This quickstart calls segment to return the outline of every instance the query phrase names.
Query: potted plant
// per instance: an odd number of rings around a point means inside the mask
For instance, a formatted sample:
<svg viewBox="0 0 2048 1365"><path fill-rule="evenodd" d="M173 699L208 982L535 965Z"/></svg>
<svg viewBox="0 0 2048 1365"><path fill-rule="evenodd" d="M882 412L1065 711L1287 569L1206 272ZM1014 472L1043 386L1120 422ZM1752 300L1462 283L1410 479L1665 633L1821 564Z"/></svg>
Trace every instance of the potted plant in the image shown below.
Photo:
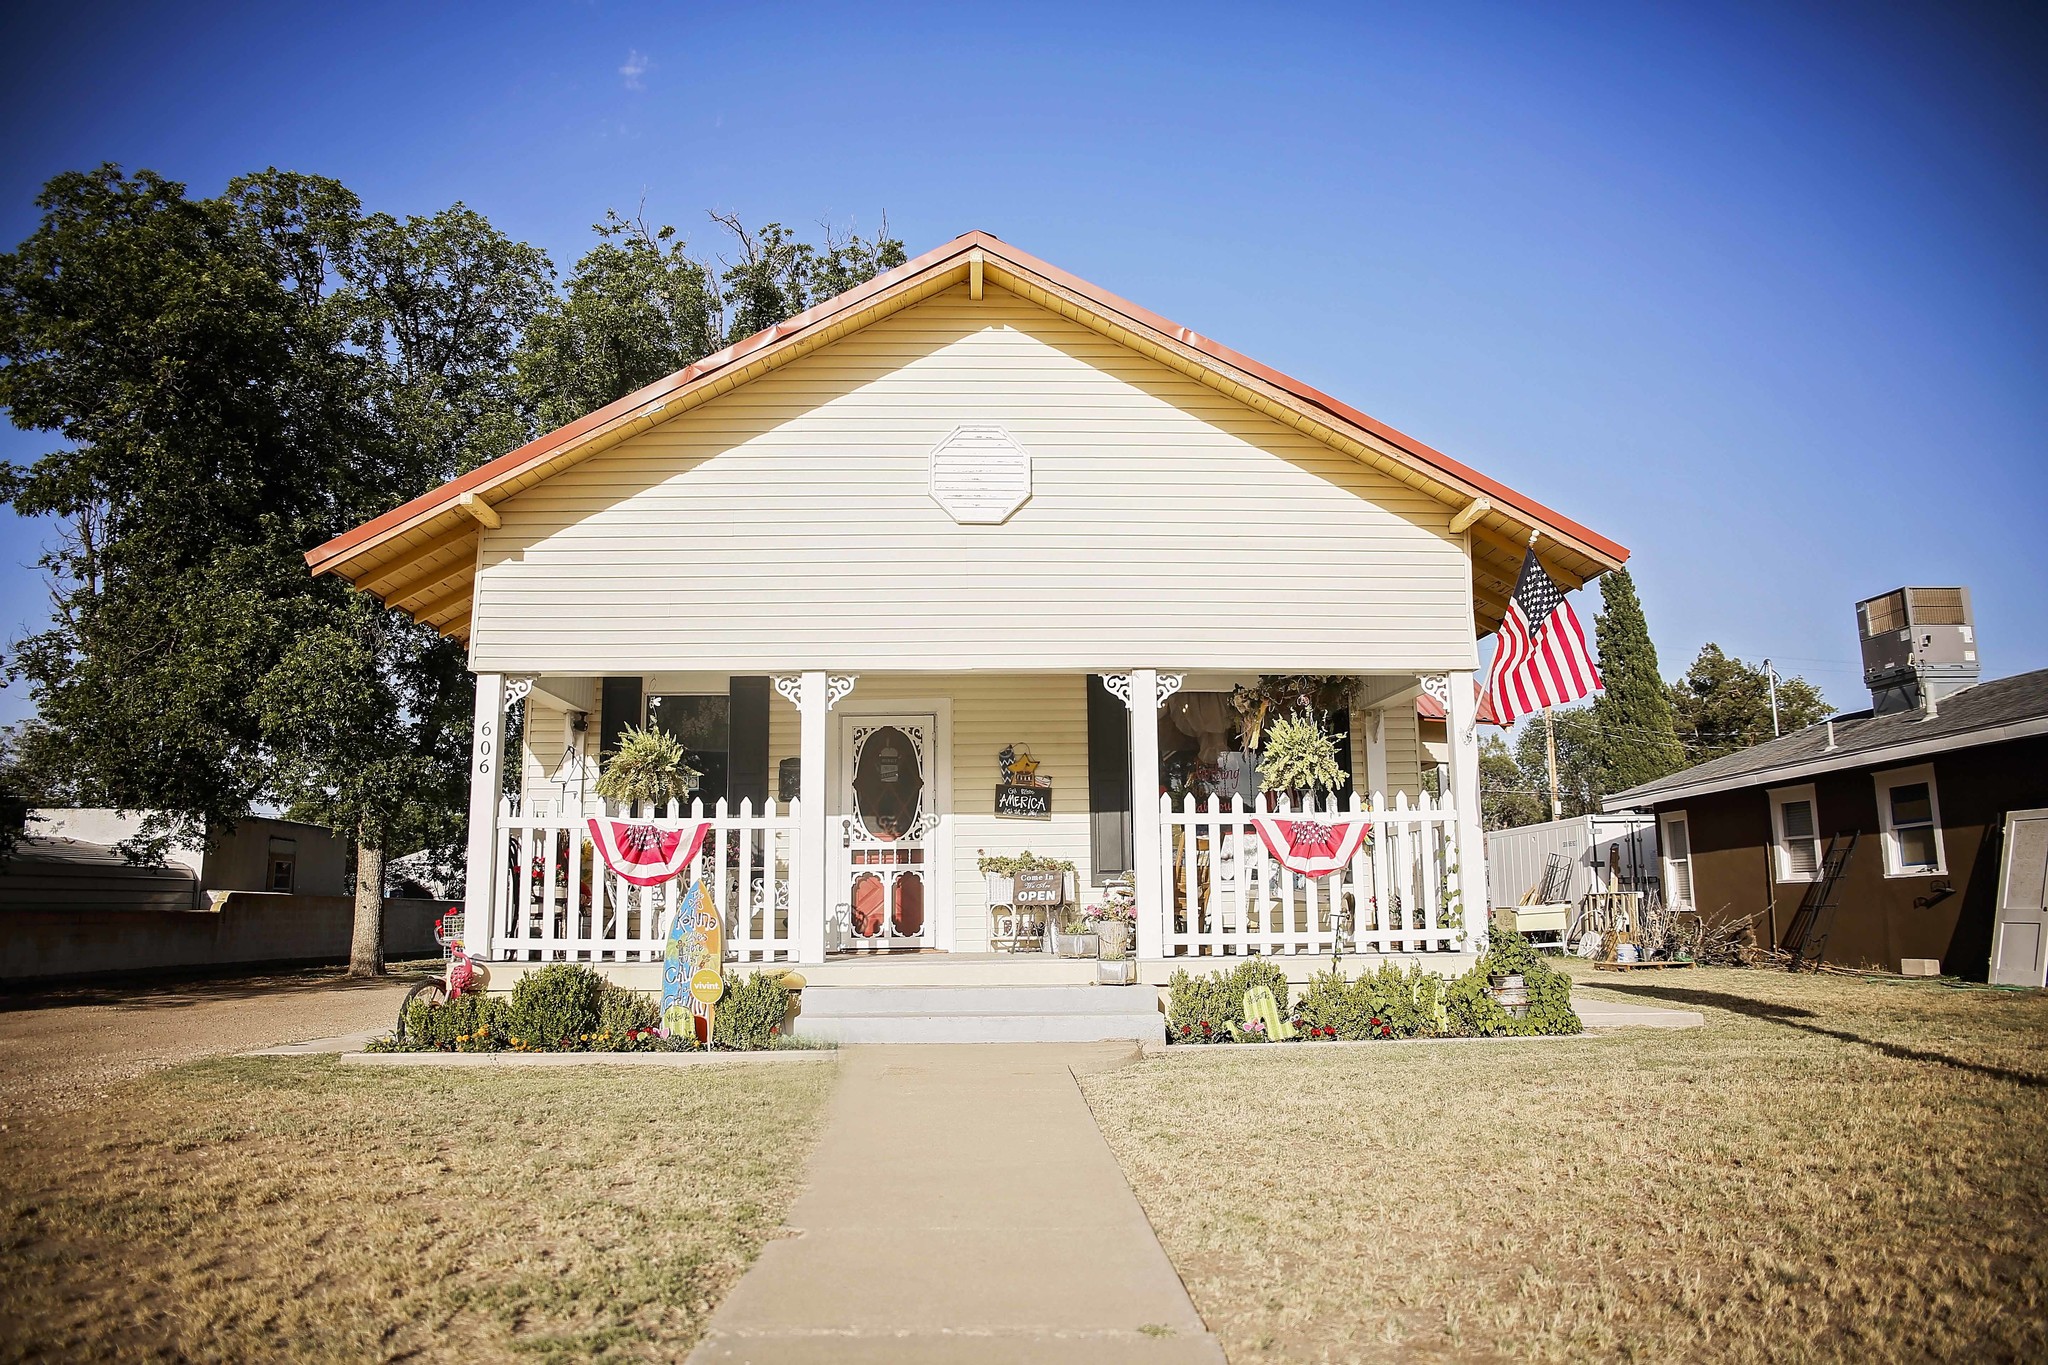
<svg viewBox="0 0 2048 1365"><path fill-rule="evenodd" d="M1099 948L1097 936L1090 921L1077 912L1073 912L1062 923L1055 937L1055 945L1058 956L1069 958L1092 958L1096 956Z"/></svg>
<svg viewBox="0 0 2048 1365"><path fill-rule="evenodd" d="M595 787L596 794L629 810L643 803L652 809L672 800L685 801L701 780L701 774L689 765L682 743L660 729L627 727L622 731L616 748L605 760Z"/></svg>
<svg viewBox="0 0 2048 1365"><path fill-rule="evenodd" d="M1530 999L1525 975L1540 962L1536 950L1525 937L1511 930L1497 930L1492 938L1486 960L1489 992L1506 1012L1517 1019L1528 1014Z"/></svg>
<svg viewBox="0 0 2048 1365"><path fill-rule="evenodd" d="M1347 770L1338 764L1334 739L1320 726L1306 705L1297 712L1274 719L1265 736L1259 768L1262 791L1283 794L1299 805L1318 789L1332 790L1349 776Z"/></svg>

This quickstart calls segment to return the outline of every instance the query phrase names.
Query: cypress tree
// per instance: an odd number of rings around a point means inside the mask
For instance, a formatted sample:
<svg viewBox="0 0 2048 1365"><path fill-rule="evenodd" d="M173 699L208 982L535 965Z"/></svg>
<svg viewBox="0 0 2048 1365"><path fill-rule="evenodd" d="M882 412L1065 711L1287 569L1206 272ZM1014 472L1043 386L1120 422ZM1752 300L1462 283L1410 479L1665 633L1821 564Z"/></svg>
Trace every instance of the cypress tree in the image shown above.
<svg viewBox="0 0 2048 1365"><path fill-rule="evenodd" d="M1594 743L1598 780L1604 793L1613 793L1666 775L1685 765L1685 752L1678 737L1670 693L1659 674L1656 654L1631 574L1620 567L1602 579L1602 605L1595 632L1605 690L1593 706L1597 732Z"/></svg>

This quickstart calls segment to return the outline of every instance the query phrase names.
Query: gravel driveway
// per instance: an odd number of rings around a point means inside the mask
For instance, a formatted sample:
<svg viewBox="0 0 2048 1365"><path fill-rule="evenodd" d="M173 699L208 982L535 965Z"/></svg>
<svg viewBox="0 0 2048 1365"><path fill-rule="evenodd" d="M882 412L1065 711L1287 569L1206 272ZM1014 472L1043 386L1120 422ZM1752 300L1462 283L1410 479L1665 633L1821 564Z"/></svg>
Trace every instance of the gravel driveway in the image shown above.
<svg viewBox="0 0 2048 1365"><path fill-rule="evenodd" d="M15 990L0 994L0 1120L31 1112L73 1108L93 1103L112 1085L145 1072L197 1058L390 1026L410 977L351 981L338 967L223 979Z"/></svg>

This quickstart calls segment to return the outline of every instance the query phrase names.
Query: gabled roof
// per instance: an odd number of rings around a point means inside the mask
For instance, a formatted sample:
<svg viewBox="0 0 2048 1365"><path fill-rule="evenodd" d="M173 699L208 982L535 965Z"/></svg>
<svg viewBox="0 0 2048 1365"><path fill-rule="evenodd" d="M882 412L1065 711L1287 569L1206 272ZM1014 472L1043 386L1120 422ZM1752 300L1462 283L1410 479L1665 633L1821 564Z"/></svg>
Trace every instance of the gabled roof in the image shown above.
<svg viewBox="0 0 2048 1365"><path fill-rule="evenodd" d="M2048 669L1980 684L1940 700L1933 717L1916 710L1877 716L1868 711L1846 714L1604 798L1603 809L1617 810L1646 807L1738 788L1774 785L1829 771L1884 766L1949 751L2048 733Z"/></svg>
<svg viewBox="0 0 2048 1365"><path fill-rule="evenodd" d="M1477 625L1483 635L1497 626L1532 532L1540 533L1539 556L1553 576L1572 588L1627 559L1624 547L1318 390L1049 265L983 232L970 232L805 312L727 347L319 546L305 556L314 574L335 573L449 635L466 638L478 535L500 523L493 506L563 469L880 319L964 282L978 298L984 283L995 285L1123 343L1454 506L1473 536Z"/></svg>

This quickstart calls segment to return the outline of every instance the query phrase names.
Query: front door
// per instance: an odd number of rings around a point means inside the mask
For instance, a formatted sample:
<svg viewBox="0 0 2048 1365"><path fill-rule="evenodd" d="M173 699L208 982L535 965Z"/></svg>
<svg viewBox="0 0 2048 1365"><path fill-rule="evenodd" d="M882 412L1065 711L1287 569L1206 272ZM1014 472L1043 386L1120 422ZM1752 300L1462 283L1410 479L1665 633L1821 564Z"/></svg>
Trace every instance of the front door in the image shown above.
<svg viewBox="0 0 2048 1365"><path fill-rule="evenodd" d="M848 716L842 733L837 910L838 949L857 951L920 948L936 941L931 928L937 823L933 785L935 718L931 714Z"/></svg>

